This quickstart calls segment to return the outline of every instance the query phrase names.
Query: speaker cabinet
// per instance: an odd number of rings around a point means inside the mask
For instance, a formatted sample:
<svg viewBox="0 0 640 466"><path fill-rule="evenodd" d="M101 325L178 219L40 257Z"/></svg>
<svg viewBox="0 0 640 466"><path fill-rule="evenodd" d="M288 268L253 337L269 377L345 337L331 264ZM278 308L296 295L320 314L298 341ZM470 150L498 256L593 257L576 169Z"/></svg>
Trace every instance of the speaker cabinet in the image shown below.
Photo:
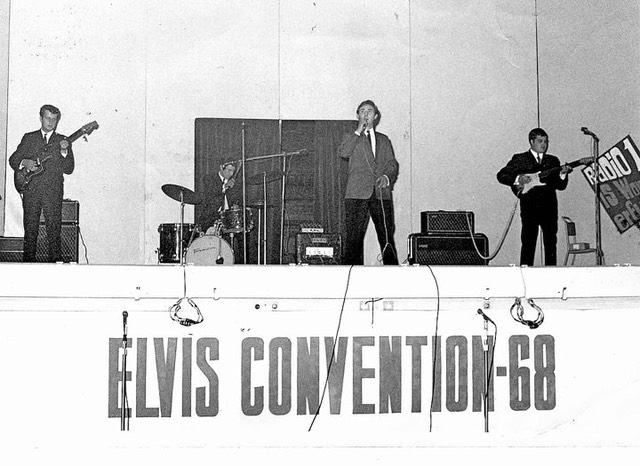
<svg viewBox="0 0 640 466"><path fill-rule="evenodd" d="M341 235L334 233L298 233L296 237L296 252L298 264L325 265L337 265L341 263L342 246Z"/></svg>
<svg viewBox="0 0 640 466"><path fill-rule="evenodd" d="M23 253L24 241L22 237L0 237L0 262L23 262Z"/></svg>
<svg viewBox="0 0 640 466"><path fill-rule="evenodd" d="M78 225L72 224L62 224L61 229L61 246L62 262L78 262L79 240L79 229ZM36 262L48 262L48 244L45 224L40 224L36 252Z"/></svg>
<svg viewBox="0 0 640 466"><path fill-rule="evenodd" d="M78 262L79 250L79 202L75 200L64 199L62 203L61 249L62 257L63 262ZM21 237L0 237L0 262L23 262L24 239ZM44 215L41 214L38 237L36 248L36 262L48 262L48 246Z"/></svg>
<svg viewBox="0 0 640 466"><path fill-rule="evenodd" d="M472 238L469 234L465 237L461 236L438 235L419 233L410 234L408 238L409 263L413 264L428 265L487 265L488 261L482 258L476 250L476 245L481 255L487 258L489 246L486 235L479 233L474 234Z"/></svg>

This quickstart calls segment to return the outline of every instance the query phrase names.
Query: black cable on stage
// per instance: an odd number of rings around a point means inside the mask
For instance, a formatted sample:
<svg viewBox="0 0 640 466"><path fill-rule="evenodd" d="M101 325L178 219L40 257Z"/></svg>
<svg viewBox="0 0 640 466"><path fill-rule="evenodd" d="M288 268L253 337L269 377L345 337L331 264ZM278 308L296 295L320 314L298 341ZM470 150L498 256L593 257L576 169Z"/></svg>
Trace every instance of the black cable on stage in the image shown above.
<svg viewBox="0 0 640 466"><path fill-rule="evenodd" d="M433 407L435 395L436 367L436 362L439 349L438 346L438 332L440 308L440 293L438 281L430 265L427 266L433 278L436 289L436 295L437 299L436 306L436 317L435 330L433 338L433 345L434 345L432 361L432 389L429 416L429 432L432 432L433 418Z"/></svg>
<svg viewBox="0 0 640 466"><path fill-rule="evenodd" d="M354 266L352 264L349 268L345 289L339 316L338 323L332 348L331 357L327 369L327 373L321 397L319 404L308 430L310 432L318 416L325 397L330 375L331 368L333 364L337 344L346 301L346 299L349 288L351 273Z"/></svg>
<svg viewBox="0 0 640 466"><path fill-rule="evenodd" d="M474 235L473 229L471 226L470 216L468 213L465 217L467 221L468 229L472 243L478 256L484 260L490 261L497 256L503 245L512 224L513 219L519 203L520 199L516 197L516 201L513 207L505 228L500 239L495 251L488 256L484 256L480 251L475 240Z"/></svg>

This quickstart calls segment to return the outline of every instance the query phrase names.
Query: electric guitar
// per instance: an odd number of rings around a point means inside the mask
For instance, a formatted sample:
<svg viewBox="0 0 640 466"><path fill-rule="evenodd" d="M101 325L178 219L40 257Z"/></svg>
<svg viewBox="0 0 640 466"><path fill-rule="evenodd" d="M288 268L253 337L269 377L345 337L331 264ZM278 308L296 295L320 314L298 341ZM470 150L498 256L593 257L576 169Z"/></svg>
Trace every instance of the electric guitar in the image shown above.
<svg viewBox="0 0 640 466"><path fill-rule="evenodd" d="M540 181L540 178L545 178L556 173L559 173L564 167L574 168L580 165L587 165L593 161L593 159L589 157L585 158L582 158L566 164L541 171L533 173L528 173L520 174L516 182L512 187L513 192L518 196L525 194L532 189L539 186L543 186L547 183Z"/></svg>
<svg viewBox="0 0 640 466"><path fill-rule="evenodd" d="M41 148L39 156L35 159L37 163L36 169L32 171L23 168L14 171L14 185L18 193L22 194L26 189L32 178L40 174L45 171L44 163L59 152L60 148L60 143L55 143L49 142ZM80 137L89 135L100 126L94 121L85 125L68 137L64 139L71 143Z"/></svg>

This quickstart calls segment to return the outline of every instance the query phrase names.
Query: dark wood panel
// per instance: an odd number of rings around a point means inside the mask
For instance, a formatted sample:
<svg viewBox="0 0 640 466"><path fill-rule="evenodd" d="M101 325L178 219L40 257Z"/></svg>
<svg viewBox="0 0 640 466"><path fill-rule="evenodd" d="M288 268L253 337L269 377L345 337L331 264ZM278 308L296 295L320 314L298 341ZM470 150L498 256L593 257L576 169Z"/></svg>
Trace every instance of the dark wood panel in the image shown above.
<svg viewBox="0 0 640 466"><path fill-rule="evenodd" d="M211 118L197 118L195 122L195 191L202 196L209 196L213 187L211 181L216 175L223 160L242 159L242 130L244 126L244 141L245 159L304 150L300 155L268 158L246 162L246 204L261 202L266 193L268 206L267 215L267 263L280 263L280 234L282 229L283 263L295 262L295 237L303 223L318 223L328 232L344 234L344 207L343 198L347 177L348 163L338 158L336 152L345 132L354 130L356 123L352 121L308 120L254 120ZM271 175L265 194L262 184L250 183L262 173ZM195 220L197 224L202 210L196 205ZM283 197L282 193L283 181L285 190L283 210ZM238 181L240 187L243 180L239 176Z"/></svg>

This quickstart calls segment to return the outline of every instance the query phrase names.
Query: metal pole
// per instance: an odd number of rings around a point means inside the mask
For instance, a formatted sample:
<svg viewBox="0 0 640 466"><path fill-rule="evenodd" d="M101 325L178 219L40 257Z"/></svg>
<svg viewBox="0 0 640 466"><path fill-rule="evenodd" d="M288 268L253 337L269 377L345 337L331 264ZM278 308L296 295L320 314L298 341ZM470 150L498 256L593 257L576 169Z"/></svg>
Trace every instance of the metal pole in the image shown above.
<svg viewBox="0 0 640 466"><path fill-rule="evenodd" d="M599 147L599 139L593 135L593 160L595 180L595 220L596 234L596 265L605 265L604 254L602 248L601 223L600 183L599 176L599 165L598 161Z"/></svg>

